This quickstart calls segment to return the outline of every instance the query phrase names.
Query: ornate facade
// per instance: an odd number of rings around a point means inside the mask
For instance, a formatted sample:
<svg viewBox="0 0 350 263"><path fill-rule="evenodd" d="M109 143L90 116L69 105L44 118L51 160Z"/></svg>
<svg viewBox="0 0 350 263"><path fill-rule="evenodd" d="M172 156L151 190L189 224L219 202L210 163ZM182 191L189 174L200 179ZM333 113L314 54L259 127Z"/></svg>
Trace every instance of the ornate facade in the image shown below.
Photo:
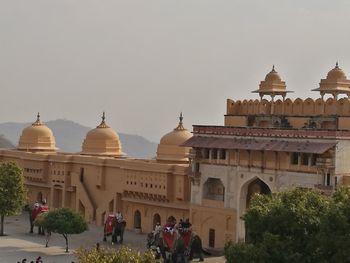
<svg viewBox="0 0 350 263"><path fill-rule="evenodd" d="M94 129L88 132L82 144L82 151L78 153L65 153L57 152L53 132L41 121L38 113L37 119L33 124L23 130L16 149L0 149L0 160L7 161L15 161L23 168L26 186L28 190L28 203L32 203L46 199L50 208L69 207L82 213L89 222L102 225L110 212L122 211L127 222L127 228L149 233L157 222L164 224L169 216L173 216L177 218L189 218L190 183L187 176L189 148L179 146L193 135L183 127L181 115L179 125L171 132L165 135L160 142L156 159L149 160L128 158L122 151L122 147L117 133L106 123L104 113L101 123Z"/></svg>
<svg viewBox="0 0 350 263"><path fill-rule="evenodd" d="M203 239L203 243L209 247L222 248L227 240L241 241L245 239L245 228L241 217L249 206L252 195L256 193L269 193L295 187L317 189L327 194L332 192L338 185L350 183L350 165L346 155L350 152L350 82L337 64L320 83L319 88L314 90L320 92L321 98L315 100L310 98L292 100L286 97L289 91L274 67L260 84L259 89L252 92L259 93L260 99L252 100L235 101L228 99L224 126L208 126L194 125L193 136L183 146L193 147L191 152L192 170L189 175L192 180L190 214L195 229Z"/></svg>

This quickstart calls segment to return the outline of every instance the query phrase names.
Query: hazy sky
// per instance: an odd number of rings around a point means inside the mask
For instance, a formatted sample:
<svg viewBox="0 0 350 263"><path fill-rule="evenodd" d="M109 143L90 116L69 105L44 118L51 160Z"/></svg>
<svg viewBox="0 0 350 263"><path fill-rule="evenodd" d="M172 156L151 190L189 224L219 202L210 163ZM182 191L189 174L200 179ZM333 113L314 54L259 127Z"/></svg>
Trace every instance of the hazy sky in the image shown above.
<svg viewBox="0 0 350 263"><path fill-rule="evenodd" d="M335 64L338 59L340 65L350 76L350 0L289 0L226 0L157 0L122 0L0 0L0 121L28 122L35 119L36 112L40 110L43 121L61 118L66 118L92 127L99 123L101 112L106 110L108 123L117 131L142 135L156 142L167 132L175 128L180 110L184 113L185 127L192 129L191 124L205 124L222 125L227 99L257 98L249 92L256 89L274 63L289 89L296 91L290 97L318 97L317 93L311 91Z"/></svg>

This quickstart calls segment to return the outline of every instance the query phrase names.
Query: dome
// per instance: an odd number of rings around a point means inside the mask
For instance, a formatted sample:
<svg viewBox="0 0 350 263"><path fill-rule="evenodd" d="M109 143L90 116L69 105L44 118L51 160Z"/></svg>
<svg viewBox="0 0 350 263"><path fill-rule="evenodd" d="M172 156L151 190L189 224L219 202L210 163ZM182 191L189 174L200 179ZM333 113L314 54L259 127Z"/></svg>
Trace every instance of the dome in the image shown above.
<svg viewBox="0 0 350 263"><path fill-rule="evenodd" d="M337 97L337 94L350 94L350 80L348 80L343 70L339 68L338 62L337 62L335 67L329 71L326 78L325 79L321 79L319 86L319 88L315 89L312 90L315 91L319 91L321 94L321 96L328 93L333 95L333 96Z"/></svg>
<svg viewBox="0 0 350 263"><path fill-rule="evenodd" d="M270 96L279 95L285 96L289 91L286 90L286 85L284 81L283 82L277 71L276 71L274 65L272 69L267 75L266 74L264 81L261 81L258 90L252 91L255 93L259 93L261 97L265 95L272 95Z"/></svg>
<svg viewBox="0 0 350 263"><path fill-rule="evenodd" d="M23 129L22 133L20 137L17 149L19 150L32 151L56 151L55 143L55 139L51 130L51 129L44 125L40 120L40 114L38 113L36 121L30 126Z"/></svg>
<svg viewBox="0 0 350 263"><path fill-rule="evenodd" d="M88 155L112 156L116 156L114 157L125 155L122 153L121 144L118 134L111 128L106 124L105 119L105 113L103 113L102 122L94 129L88 132L82 146L82 150L81 154Z"/></svg>
<svg viewBox="0 0 350 263"><path fill-rule="evenodd" d="M278 72L275 71L274 66L272 70L273 71L271 71L267 74L265 78L265 82L281 82L282 80L278 73Z"/></svg>
<svg viewBox="0 0 350 263"><path fill-rule="evenodd" d="M185 129L182 122L183 118L181 113L180 117L180 121L177 127L172 131L163 136L161 139L157 149L157 160L166 161L187 162L189 153L190 147L182 147L181 145L190 138L192 137L192 133Z"/></svg>
<svg viewBox="0 0 350 263"><path fill-rule="evenodd" d="M343 70L339 68L338 63L337 61L335 68L334 68L328 72L327 76L327 80L339 81L340 80L346 80L347 78Z"/></svg>

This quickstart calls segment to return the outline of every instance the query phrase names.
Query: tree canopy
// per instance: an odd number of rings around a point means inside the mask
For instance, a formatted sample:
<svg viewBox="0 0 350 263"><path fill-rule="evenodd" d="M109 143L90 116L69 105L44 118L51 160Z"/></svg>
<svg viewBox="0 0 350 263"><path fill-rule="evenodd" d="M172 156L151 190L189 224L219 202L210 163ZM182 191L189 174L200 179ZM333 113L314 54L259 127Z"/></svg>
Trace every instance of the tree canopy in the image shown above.
<svg viewBox="0 0 350 263"><path fill-rule="evenodd" d="M68 208L59 208L54 210L50 211L45 215L40 223L41 225L46 231L61 234L65 238L66 242L66 252L68 252L68 235L73 234L79 234L87 230L87 223L81 214L75 212Z"/></svg>
<svg viewBox="0 0 350 263"><path fill-rule="evenodd" d="M314 191L298 189L266 195L254 195L251 206L243 217L246 227L246 234L247 242L238 244L228 243L225 248L225 254L228 262L296 262L300 263L305 262L348 262L350 257L350 252L348 248L350 245L350 192L349 188L339 188L331 198Z"/></svg>
<svg viewBox="0 0 350 263"><path fill-rule="evenodd" d="M0 236L4 235L4 217L7 216L14 215L20 212L25 203L26 197L26 191L24 187L24 181L22 169L14 162L2 162L0 165L0 215L1 219Z"/></svg>

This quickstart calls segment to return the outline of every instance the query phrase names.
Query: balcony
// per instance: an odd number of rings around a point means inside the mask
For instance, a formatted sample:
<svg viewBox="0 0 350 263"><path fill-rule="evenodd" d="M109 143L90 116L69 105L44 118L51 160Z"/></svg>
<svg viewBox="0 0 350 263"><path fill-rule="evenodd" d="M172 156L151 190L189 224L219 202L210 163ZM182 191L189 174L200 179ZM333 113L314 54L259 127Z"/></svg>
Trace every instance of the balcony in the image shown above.
<svg viewBox="0 0 350 263"><path fill-rule="evenodd" d="M320 167L333 168L334 168L333 159L331 158L317 158L316 161L316 166Z"/></svg>

